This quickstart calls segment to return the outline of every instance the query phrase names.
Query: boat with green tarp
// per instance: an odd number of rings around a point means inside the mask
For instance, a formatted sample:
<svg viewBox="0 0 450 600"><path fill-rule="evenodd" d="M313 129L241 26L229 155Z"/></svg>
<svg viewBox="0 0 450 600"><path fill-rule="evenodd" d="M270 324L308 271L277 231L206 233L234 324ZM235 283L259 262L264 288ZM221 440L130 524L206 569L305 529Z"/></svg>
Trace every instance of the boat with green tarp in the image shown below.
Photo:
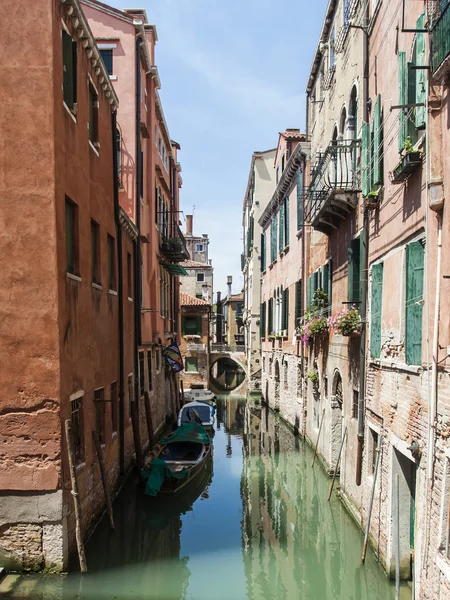
<svg viewBox="0 0 450 600"><path fill-rule="evenodd" d="M168 437L160 441L150 454L141 472L141 479L145 485L145 495L154 496L160 493L165 494L178 492L195 479L199 478L201 473L208 469L211 452L211 440L203 427L198 422L190 422L178 428Z"/></svg>

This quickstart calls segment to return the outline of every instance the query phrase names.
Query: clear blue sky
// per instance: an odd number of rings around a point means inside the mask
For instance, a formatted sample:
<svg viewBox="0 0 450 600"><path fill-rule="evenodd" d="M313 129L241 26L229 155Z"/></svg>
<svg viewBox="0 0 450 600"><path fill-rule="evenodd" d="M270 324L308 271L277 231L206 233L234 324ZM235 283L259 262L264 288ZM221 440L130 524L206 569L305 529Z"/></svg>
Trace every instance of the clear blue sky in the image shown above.
<svg viewBox="0 0 450 600"><path fill-rule="evenodd" d="M208 233L210 238L210 254L214 268L214 292L226 293L226 275L233 275L233 293L240 291L243 281L240 271L240 257L242 250L242 205L247 183L252 152L276 147L279 132L289 127L305 127L305 88L328 0L132 0L108 0L116 8L141 7L146 9L149 22L156 24L159 39L156 49L156 62L162 83L160 93L171 137L180 143L183 184L181 192L181 208L185 214L191 214L194 206L194 234Z"/></svg>

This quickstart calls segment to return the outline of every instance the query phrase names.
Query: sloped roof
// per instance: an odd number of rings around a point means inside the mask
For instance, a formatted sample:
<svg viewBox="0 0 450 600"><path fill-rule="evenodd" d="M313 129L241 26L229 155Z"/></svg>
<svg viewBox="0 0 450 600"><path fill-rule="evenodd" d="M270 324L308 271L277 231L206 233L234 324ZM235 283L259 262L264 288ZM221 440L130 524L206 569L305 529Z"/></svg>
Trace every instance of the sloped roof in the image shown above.
<svg viewBox="0 0 450 600"><path fill-rule="evenodd" d="M180 264L185 268L190 268L194 267L195 268L199 267L207 269L212 269L212 266L209 264L191 260L186 260L179 263Z"/></svg>
<svg viewBox="0 0 450 600"><path fill-rule="evenodd" d="M295 129L291 128L293 129L287 129L279 134L281 136L287 139L297 139L301 141L305 141L306 140L306 136L303 132L302 134L299 129Z"/></svg>
<svg viewBox="0 0 450 600"><path fill-rule="evenodd" d="M189 294L180 291L180 306L202 306L209 307L211 306L209 302L205 301L206 300L199 299Z"/></svg>

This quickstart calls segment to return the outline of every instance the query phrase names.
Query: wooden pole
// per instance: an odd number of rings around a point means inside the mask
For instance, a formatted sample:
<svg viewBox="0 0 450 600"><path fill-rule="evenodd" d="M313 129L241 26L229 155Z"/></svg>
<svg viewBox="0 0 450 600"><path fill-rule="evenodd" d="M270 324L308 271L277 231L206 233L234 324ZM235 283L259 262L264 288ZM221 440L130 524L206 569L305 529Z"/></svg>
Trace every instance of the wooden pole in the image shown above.
<svg viewBox="0 0 450 600"><path fill-rule="evenodd" d="M106 506L111 530L114 531L115 529L113 514L113 510L112 505L110 492L106 472L103 454L98 434L94 431L92 431L92 435L98 459L100 468L101 475L105 497Z"/></svg>
<svg viewBox="0 0 450 600"><path fill-rule="evenodd" d="M311 467L312 466L313 468L315 461L315 460L317 453L320 435L324 418L325 413L325 409L323 409L321 420L320 424L317 438L315 447L313 459Z"/></svg>
<svg viewBox="0 0 450 600"><path fill-rule="evenodd" d="M366 555L368 539L370 527L371 516L372 512L375 489L377 479L377 475L379 467L379 463L381 451L381 444L382 436L380 436L378 444L376 451L377 453L374 471L371 496L368 515L367 520L362 557L362 562L364 565Z"/></svg>
<svg viewBox="0 0 450 600"><path fill-rule="evenodd" d="M135 448L136 460L136 464L139 472L143 466L143 458L141 444L139 425L139 418L136 401L132 401L130 404L131 409L131 413L133 433L134 442Z"/></svg>
<svg viewBox="0 0 450 600"><path fill-rule="evenodd" d="M74 446L72 437L71 422L70 420L65 420L65 430L67 447L72 490L71 493L73 497L75 514L75 530L78 553L81 573L87 573L87 567L82 532L82 517L81 504L78 489L78 485L76 473L76 466Z"/></svg>
<svg viewBox="0 0 450 600"><path fill-rule="evenodd" d="M147 427L148 431L149 441L150 447L153 447L155 443L155 439L153 425L152 415L151 410L151 406L148 392L146 391L144 395L144 400L146 415Z"/></svg>
<svg viewBox="0 0 450 600"><path fill-rule="evenodd" d="M182 379L181 381L181 396L182 406L184 406L185 402L184 386L183 381Z"/></svg>
<svg viewBox="0 0 450 600"><path fill-rule="evenodd" d="M347 427L346 427L342 438L339 452L333 476L332 482L330 488L328 497L328 501L330 500L334 486L335 481L337 476L337 473L339 469L339 465L341 460L341 456L345 439L345 438L347 434Z"/></svg>

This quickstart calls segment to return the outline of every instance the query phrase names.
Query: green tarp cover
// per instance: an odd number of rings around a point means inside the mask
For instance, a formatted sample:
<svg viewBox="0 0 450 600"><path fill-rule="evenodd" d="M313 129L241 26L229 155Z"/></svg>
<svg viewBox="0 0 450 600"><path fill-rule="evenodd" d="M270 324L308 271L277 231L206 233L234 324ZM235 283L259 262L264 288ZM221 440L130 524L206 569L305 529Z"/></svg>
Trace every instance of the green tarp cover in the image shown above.
<svg viewBox="0 0 450 600"><path fill-rule="evenodd" d="M154 458L151 463L150 467L144 467L141 471L141 477L144 482L146 482L145 490L145 494L151 496L156 496L161 488L165 478L171 478L180 479L185 477L187 470L185 469L176 473L172 472L163 459Z"/></svg>
<svg viewBox="0 0 450 600"><path fill-rule="evenodd" d="M179 427L168 437L160 441L160 445L168 444L176 442L192 442L204 444L210 444L210 439L204 428L197 422L193 421Z"/></svg>

